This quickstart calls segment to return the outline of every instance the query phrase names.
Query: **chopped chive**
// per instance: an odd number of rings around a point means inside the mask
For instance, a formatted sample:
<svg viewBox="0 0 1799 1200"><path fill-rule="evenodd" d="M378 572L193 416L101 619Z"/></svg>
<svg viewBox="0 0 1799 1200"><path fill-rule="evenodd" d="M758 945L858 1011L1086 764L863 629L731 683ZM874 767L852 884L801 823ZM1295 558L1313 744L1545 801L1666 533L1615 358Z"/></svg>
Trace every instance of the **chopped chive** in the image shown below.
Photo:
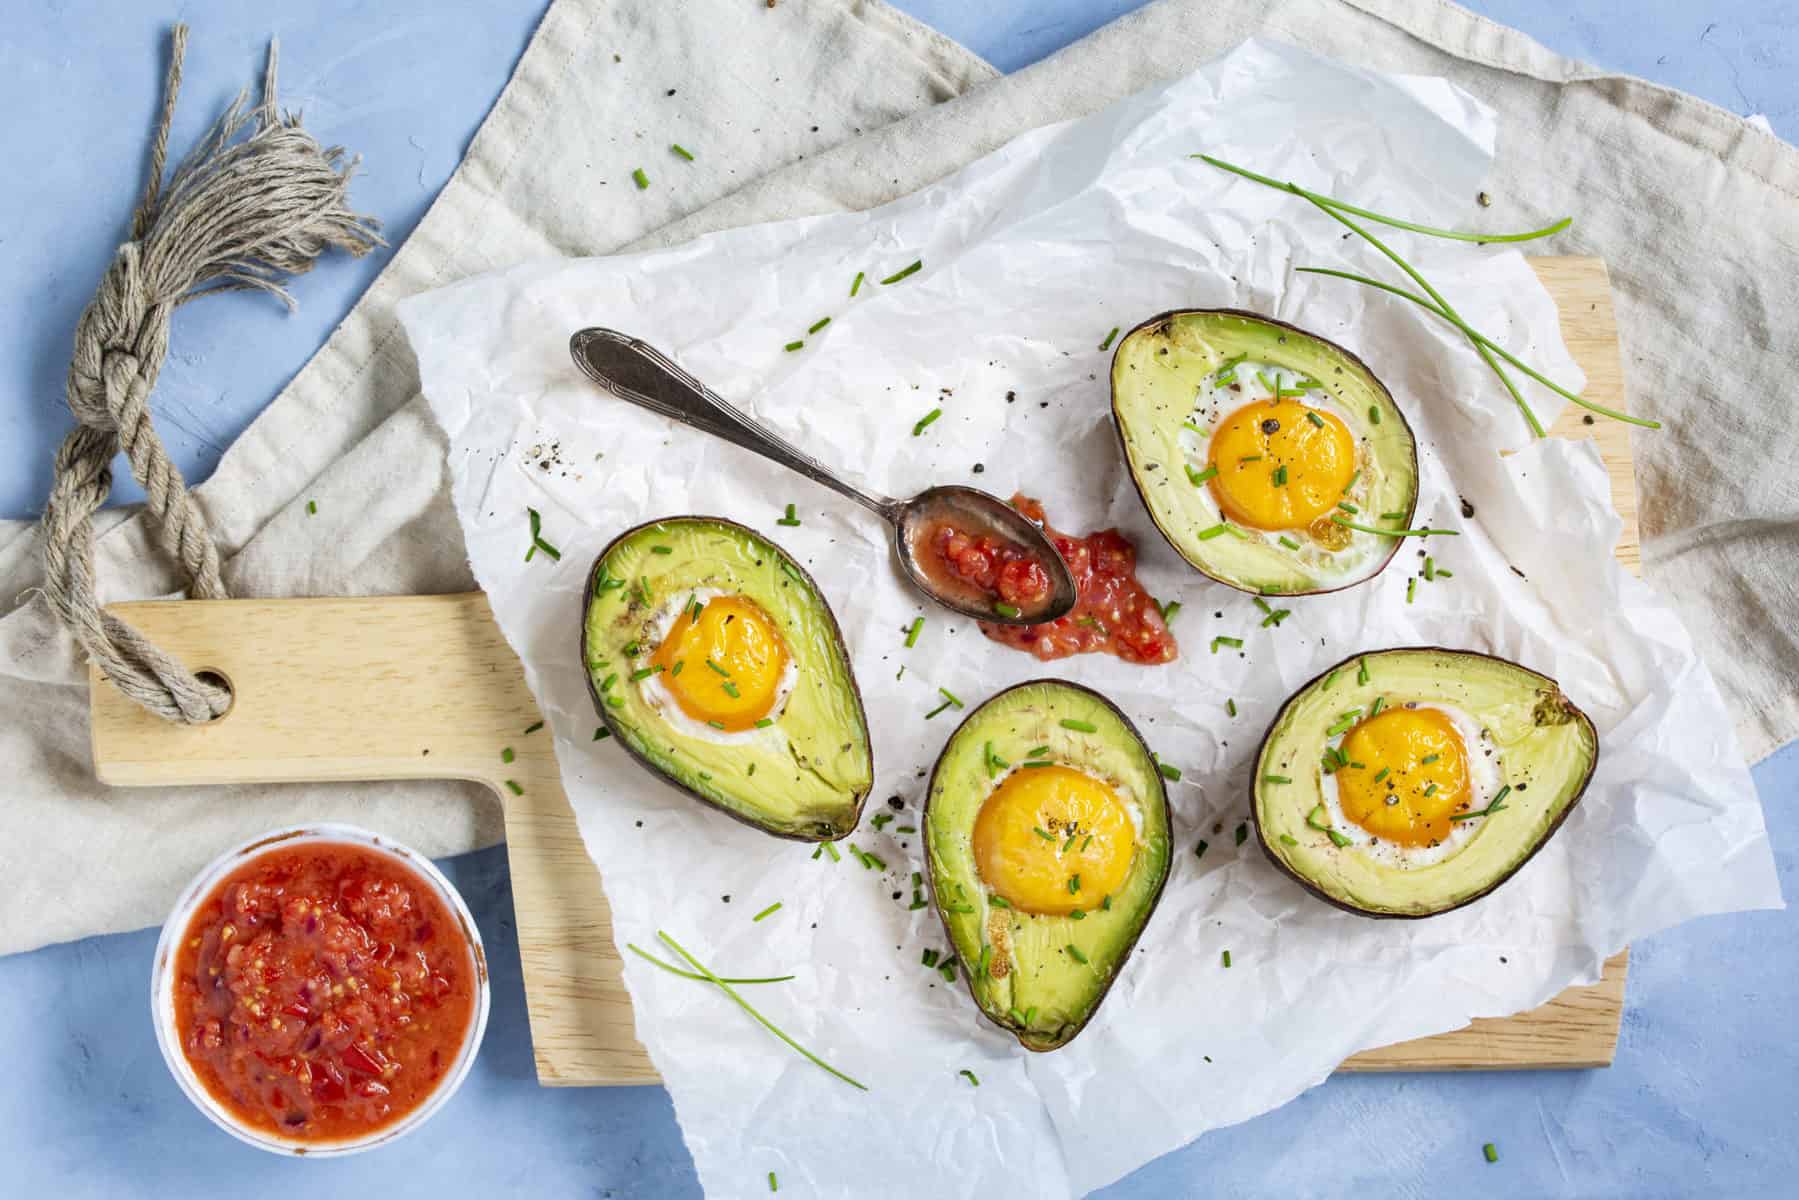
<svg viewBox="0 0 1799 1200"><path fill-rule="evenodd" d="M1180 769L1170 764L1158 761L1157 768L1162 777L1170 781L1177 782L1181 779L1182 773Z"/></svg>
<svg viewBox="0 0 1799 1200"><path fill-rule="evenodd" d="M753 923L758 922L771 915L783 907L783 902L777 901L764 909L753 917Z"/></svg>
<svg viewBox="0 0 1799 1200"><path fill-rule="evenodd" d="M1070 833L1063 845L1062 852L1065 854L1071 850L1078 835L1077 833Z"/></svg>
<svg viewBox="0 0 1799 1200"><path fill-rule="evenodd" d="M757 728L766 728L772 726L774 723L773 719L765 717L757 720L753 725Z"/></svg>
<svg viewBox="0 0 1799 1200"><path fill-rule="evenodd" d="M316 500L308 500L306 507L307 515L316 515L318 510Z"/></svg>
<svg viewBox="0 0 1799 1200"><path fill-rule="evenodd" d="M604 739L610 736L610 732L605 726L598 726L595 730L592 740L596 742Z"/></svg>
<svg viewBox="0 0 1799 1200"><path fill-rule="evenodd" d="M632 672L629 677L631 682L637 682L652 676L664 668L657 666L637 669Z"/></svg>
<svg viewBox="0 0 1799 1200"><path fill-rule="evenodd" d="M515 755L512 747L508 746L503 749L500 756L503 763L510 764L515 760Z"/></svg>
<svg viewBox="0 0 1799 1200"><path fill-rule="evenodd" d="M1119 326L1114 326L1098 346L1098 350L1102 352L1108 350L1119 331Z"/></svg>
<svg viewBox="0 0 1799 1200"><path fill-rule="evenodd" d="M1409 514L1403 512L1396 511L1380 513L1380 519L1385 520L1405 520Z"/></svg>
<svg viewBox="0 0 1799 1200"><path fill-rule="evenodd" d="M1358 663L1357 681L1359 685L1365 685L1369 683L1370 678L1365 659L1360 659Z"/></svg>
<svg viewBox="0 0 1799 1200"><path fill-rule="evenodd" d="M1328 837L1334 845L1340 848L1348 846L1351 840L1347 836L1333 828L1325 830Z"/></svg>
<svg viewBox="0 0 1799 1200"><path fill-rule="evenodd" d="M1453 572L1446 569L1438 568L1436 572L1437 578L1453 578Z"/></svg>
<svg viewBox="0 0 1799 1200"><path fill-rule="evenodd" d="M1378 406L1374 405L1370 405L1368 409L1368 417L1371 424L1378 425L1382 422Z"/></svg>
<svg viewBox="0 0 1799 1200"><path fill-rule="evenodd" d="M1238 461L1240 465L1249 463L1262 461L1265 456L1258 454L1256 455L1249 455L1240 457Z"/></svg>
<svg viewBox="0 0 1799 1200"><path fill-rule="evenodd" d="M1228 527L1225 523L1221 523L1201 531L1196 536L1200 541L1210 540L1227 532Z"/></svg>
<svg viewBox="0 0 1799 1200"><path fill-rule="evenodd" d="M1426 555L1423 568L1423 574L1426 581L1433 581L1435 576L1434 559L1432 556Z"/></svg>
<svg viewBox="0 0 1799 1200"><path fill-rule="evenodd" d="M1234 369L1219 372L1214 382L1214 388L1223 389L1237 382L1237 375Z"/></svg>
<svg viewBox="0 0 1799 1200"><path fill-rule="evenodd" d="M1287 483L1288 475L1287 465L1283 464L1276 468L1271 474L1271 481L1273 486L1283 486Z"/></svg>
<svg viewBox="0 0 1799 1200"><path fill-rule="evenodd" d="M925 948L922 952L921 962L926 967L936 967L939 957L939 953L935 949Z"/></svg>
<svg viewBox="0 0 1799 1200"><path fill-rule="evenodd" d="M918 832L916 826L908 825L895 826L895 832L905 834L914 833Z"/></svg>
<svg viewBox="0 0 1799 1200"><path fill-rule="evenodd" d="M852 298L856 296L865 278L865 272L858 271L853 281L849 294Z"/></svg>
<svg viewBox="0 0 1799 1200"><path fill-rule="evenodd" d="M1350 479L1343 489L1341 494L1348 495L1354 487L1359 478L1362 470L1358 468L1352 474Z"/></svg>
<svg viewBox="0 0 1799 1200"><path fill-rule="evenodd" d="M1027 753L1026 758L1038 758L1048 755L1050 751L1050 747L1046 745L1033 748Z"/></svg>
<svg viewBox="0 0 1799 1200"><path fill-rule="evenodd" d="M672 152L686 161L690 162L694 161L694 155L678 143L671 143L670 148Z"/></svg>
<svg viewBox="0 0 1799 1200"><path fill-rule="evenodd" d="M1084 965L1088 964L1089 960L1087 956L1082 952L1078 946L1071 943L1066 946L1068 954L1078 963Z"/></svg>
<svg viewBox="0 0 1799 1200"><path fill-rule="evenodd" d="M1265 774L1261 777L1263 782L1274 784L1289 784L1292 782L1291 778L1276 774Z"/></svg>
<svg viewBox="0 0 1799 1200"><path fill-rule="evenodd" d="M1020 615L1021 611L1018 607L1004 602L995 602L992 607L995 614L1008 619L1016 618Z"/></svg>
<svg viewBox="0 0 1799 1200"><path fill-rule="evenodd" d="M1268 392L1273 393L1279 390L1277 382L1272 381L1263 373L1259 371L1255 373L1257 379Z"/></svg>
<svg viewBox="0 0 1799 1200"><path fill-rule="evenodd" d="M804 344L804 339L790 341L783 346L783 350L790 353L795 352L803 348Z"/></svg>
<svg viewBox="0 0 1799 1200"><path fill-rule="evenodd" d="M1385 702L1384 697L1378 695L1370 706L1368 712L1370 718L1378 714L1384 706Z"/></svg>
<svg viewBox="0 0 1799 1200"><path fill-rule="evenodd" d="M1289 537L1281 534L1278 538L1279 543L1291 550L1296 551L1300 549L1300 544Z"/></svg>
<svg viewBox="0 0 1799 1200"><path fill-rule="evenodd" d="M1436 754L1432 754L1423 757L1419 760L1421 765L1433 763L1440 760L1440 755Z"/></svg>
<svg viewBox="0 0 1799 1200"><path fill-rule="evenodd" d="M1223 967L1227 969L1231 967L1231 951L1227 949L1222 951L1221 959Z"/></svg>
<svg viewBox="0 0 1799 1200"><path fill-rule="evenodd" d="M625 701L622 696L615 695L607 697L607 703L609 707L616 708L621 708L625 705Z"/></svg>
<svg viewBox="0 0 1799 1200"><path fill-rule="evenodd" d="M955 914L966 915L976 912L973 906L965 903L957 903L953 902L944 904L945 910ZM864 867L870 866L868 859L873 859L872 854L864 857Z"/></svg>
<svg viewBox="0 0 1799 1200"><path fill-rule="evenodd" d="M1329 689L1337 678L1340 672L1337 670L1332 670L1326 677L1323 686L1324 689Z"/></svg>
<svg viewBox="0 0 1799 1200"><path fill-rule="evenodd" d="M914 425L912 433L914 437L921 436L924 430L941 416L943 410L939 407L934 408Z"/></svg>
<svg viewBox="0 0 1799 1200"><path fill-rule="evenodd" d="M1315 411L1308 409L1306 415L1309 421L1315 426L1320 428L1324 427L1325 423L1321 416Z"/></svg>
<svg viewBox="0 0 1799 1200"><path fill-rule="evenodd" d="M772 1170L768 1172L768 1183L770 1193L778 1192L778 1184L776 1172Z"/></svg>
<svg viewBox="0 0 1799 1200"><path fill-rule="evenodd" d="M525 790L514 780L509 778L504 781L509 790L515 795L523 795Z"/></svg>
<svg viewBox="0 0 1799 1200"><path fill-rule="evenodd" d="M1294 846L1298 844L1296 839L1285 833L1279 834L1279 840L1283 845Z"/></svg>
<svg viewBox="0 0 1799 1200"><path fill-rule="evenodd" d="M639 190L647 189L649 185L649 180L644 170L640 167L633 170L631 177Z"/></svg>
<svg viewBox="0 0 1799 1200"><path fill-rule="evenodd" d="M1390 768L1383 766L1376 774L1373 778L1373 782L1378 782L1390 773Z"/></svg>
<svg viewBox="0 0 1799 1200"><path fill-rule="evenodd" d="M1233 698L1227 698L1226 707L1227 715L1234 717L1237 715L1237 707Z"/></svg>
<svg viewBox="0 0 1799 1200"><path fill-rule="evenodd" d="M705 723L711 727L722 731L726 729L725 723L715 720L709 720Z"/></svg>
<svg viewBox="0 0 1799 1200"><path fill-rule="evenodd" d="M931 710L925 715L925 719L928 720L933 718L952 706L951 702L946 700L941 704Z"/></svg>
<svg viewBox="0 0 1799 1200"><path fill-rule="evenodd" d="M1434 781L1427 783L1422 795L1427 797L1433 794L1438 789L1438 785Z"/></svg>
<svg viewBox="0 0 1799 1200"><path fill-rule="evenodd" d="M658 930L658 937L685 959L690 967L722 990L746 1012L791 1048L825 1071L860 1090L867 1091L867 1086L832 1067L817 1056L800 1045L741 997L730 984L715 974L664 931Z"/></svg>
<svg viewBox="0 0 1799 1200"><path fill-rule="evenodd" d="M1097 726L1087 721L1069 718L1064 718L1059 721L1061 728L1084 733L1097 733Z"/></svg>
<svg viewBox="0 0 1799 1200"><path fill-rule="evenodd" d="M1308 827L1321 831L1331 828L1329 816L1322 804L1317 804L1310 810L1305 818L1305 823Z"/></svg>
<svg viewBox="0 0 1799 1200"><path fill-rule="evenodd" d="M1195 851L1196 860L1202 858L1209 847L1209 842L1202 838L1197 844Z"/></svg>
<svg viewBox="0 0 1799 1200"><path fill-rule="evenodd" d="M991 906L1009 910L1012 906L1002 895L994 894L989 896L988 901Z"/></svg>
<svg viewBox="0 0 1799 1200"><path fill-rule="evenodd" d="M832 319L830 316L825 316L817 321L809 327L807 331L808 335L815 334L830 324Z"/></svg>
<svg viewBox="0 0 1799 1200"><path fill-rule="evenodd" d="M703 660L705 665L721 676L729 676L730 672L713 661L708 657Z"/></svg>
<svg viewBox="0 0 1799 1200"><path fill-rule="evenodd" d="M651 552L658 555L670 555L674 552L671 546L657 544L651 547Z"/></svg>
<svg viewBox="0 0 1799 1200"><path fill-rule="evenodd" d="M1216 654L1220 646L1225 646L1233 648L1240 648L1243 644L1242 639L1233 637L1220 635L1211 640L1211 653Z"/></svg>
<svg viewBox="0 0 1799 1200"><path fill-rule="evenodd" d="M1253 596L1252 601L1264 614L1268 614L1272 612L1271 608L1264 598L1260 596Z"/></svg>
<svg viewBox="0 0 1799 1200"><path fill-rule="evenodd" d="M1179 601L1170 601L1161 607L1161 616L1165 623L1169 622L1180 611L1182 606Z"/></svg>
<svg viewBox="0 0 1799 1200"><path fill-rule="evenodd" d="M1339 501L1337 507L1343 511L1352 515L1359 515L1359 508L1353 504L1346 501Z"/></svg>
<svg viewBox="0 0 1799 1200"><path fill-rule="evenodd" d="M826 842L822 844L825 851L834 862L841 862L841 856L835 844L831 842Z"/></svg>
<svg viewBox="0 0 1799 1200"><path fill-rule="evenodd" d="M1079 873L1074 873L1068 881L1068 890L1070 894L1078 894L1081 889L1081 878Z"/></svg>
<svg viewBox="0 0 1799 1200"><path fill-rule="evenodd" d="M1490 1163L1496 1163L1498 1160L1498 1153L1494 1143L1489 1142L1484 1144L1482 1150L1485 1160Z"/></svg>
<svg viewBox="0 0 1799 1200"><path fill-rule="evenodd" d="M989 977L989 971L991 956L991 946L984 943L981 947L975 973L977 977Z"/></svg>
<svg viewBox="0 0 1799 1200"><path fill-rule="evenodd" d="M943 697L955 707L959 709L965 706L963 702L951 692L939 686L938 690Z"/></svg>
<svg viewBox="0 0 1799 1200"><path fill-rule="evenodd" d="M1406 604L1413 604L1415 599L1416 581L1416 577L1408 578L1406 593Z"/></svg>
<svg viewBox="0 0 1799 1200"><path fill-rule="evenodd" d="M1396 530L1383 529L1352 522L1334 514L1329 518L1336 524L1358 531L1390 537L1418 536L1425 537L1433 535L1446 536L1459 536L1459 531L1429 528Z"/></svg>
<svg viewBox="0 0 1799 1200"><path fill-rule="evenodd" d="M1201 486L1219 473L1216 464L1210 464L1202 471L1196 471L1190 464L1186 466L1186 471L1191 484L1196 487Z"/></svg>
<svg viewBox="0 0 1799 1200"><path fill-rule="evenodd" d="M915 261L894 274L878 281L883 285L890 285L900 281L919 271L922 267L922 260Z"/></svg>
<svg viewBox="0 0 1799 1200"><path fill-rule="evenodd" d="M1069 913L1070 920L1084 920L1086 917L1086 912L1077 908Z"/></svg>
<svg viewBox="0 0 1799 1200"><path fill-rule="evenodd" d="M785 526L796 527L803 523L797 516L796 504L786 503L783 517L777 519L777 524Z"/></svg>
<svg viewBox="0 0 1799 1200"><path fill-rule="evenodd" d="M1026 761L1021 765L1025 768L1042 768L1054 766L1054 762L1050 760L1036 760L1032 761Z"/></svg>
<svg viewBox="0 0 1799 1200"><path fill-rule="evenodd" d="M1234 833L1235 845L1240 846L1247 840L1248 834L1248 826L1247 822L1240 822Z"/></svg>
<svg viewBox="0 0 1799 1200"><path fill-rule="evenodd" d="M740 697L740 692L734 682L727 680L721 684L722 690L728 695L735 699Z"/></svg>
<svg viewBox="0 0 1799 1200"><path fill-rule="evenodd" d="M964 1077L974 1086L980 1086L980 1081L973 1071L968 1069L962 1069L958 1071L958 1075ZM1018 1023L1025 1024L1021 1015Z"/></svg>
<svg viewBox="0 0 1799 1200"><path fill-rule="evenodd" d="M1034 825L1033 831L1036 835L1045 840L1053 842L1055 839L1053 835L1044 830L1040 827Z"/></svg>
<svg viewBox="0 0 1799 1200"><path fill-rule="evenodd" d="M914 647L926 620L920 615L914 621L907 631L904 645L908 648Z"/></svg>

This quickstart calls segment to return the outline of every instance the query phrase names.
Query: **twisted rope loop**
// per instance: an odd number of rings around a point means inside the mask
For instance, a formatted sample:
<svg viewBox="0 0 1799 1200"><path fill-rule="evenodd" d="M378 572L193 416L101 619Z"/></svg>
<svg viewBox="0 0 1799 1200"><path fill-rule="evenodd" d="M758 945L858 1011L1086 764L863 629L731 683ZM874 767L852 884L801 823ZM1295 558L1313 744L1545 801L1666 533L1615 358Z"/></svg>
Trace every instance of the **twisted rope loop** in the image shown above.
<svg viewBox="0 0 1799 1200"><path fill-rule="evenodd" d="M229 690L197 675L126 623L100 609L95 588L92 518L111 493L111 460L123 450L141 486L163 550L179 563L191 583L190 595L210 599L226 597L217 548L203 513L154 428L148 402L168 350L169 320L176 306L211 292L250 289L271 293L294 307L280 280L307 271L320 253L334 247L358 256L381 244L375 221L348 210L346 192L356 160L345 162L342 147L325 148L276 107L276 47L270 46L261 103L252 107L242 92L164 183L168 136L181 78L188 28L177 24L144 194L132 218L131 239L120 247L78 324L65 394L77 424L56 453L52 487L42 520L47 592L54 609L102 672L130 698L165 719L201 724L223 714L230 702Z"/></svg>

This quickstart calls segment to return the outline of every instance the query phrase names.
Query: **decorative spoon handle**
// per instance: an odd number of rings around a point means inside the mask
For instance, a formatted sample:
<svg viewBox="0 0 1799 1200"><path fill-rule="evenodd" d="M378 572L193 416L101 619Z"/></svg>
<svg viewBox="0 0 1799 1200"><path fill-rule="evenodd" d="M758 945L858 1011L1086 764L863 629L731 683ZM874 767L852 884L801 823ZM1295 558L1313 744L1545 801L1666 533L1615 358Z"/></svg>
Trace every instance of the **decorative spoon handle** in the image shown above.
<svg viewBox="0 0 1799 1200"><path fill-rule="evenodd" d="M623 399L761 455L859 503L893 523L901 506L894 500L856 488L737 409L652 346L640 340L612 330L597 327L578 330L570 339L570 354L584 374Z"/></svg>

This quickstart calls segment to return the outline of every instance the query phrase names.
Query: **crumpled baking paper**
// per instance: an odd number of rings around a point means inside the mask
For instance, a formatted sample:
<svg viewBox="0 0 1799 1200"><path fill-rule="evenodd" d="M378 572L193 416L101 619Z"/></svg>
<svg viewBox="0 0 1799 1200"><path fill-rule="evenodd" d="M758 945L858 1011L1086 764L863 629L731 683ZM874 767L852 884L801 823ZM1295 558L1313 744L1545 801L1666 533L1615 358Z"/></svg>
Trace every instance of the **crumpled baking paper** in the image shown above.
<svg viewBox="0 0 1799 1200"><path fill-rule="evenodd" d="M454 495L474 566L554 732L568 793L612 904L617 942L652 946L665 928L722 974L798 974L790 983L745 989L774 1021L872 1090L861 1094L792 1054L715 991L625 956L639 1033L666 1081L701 1178L711 1194L766 1194L769 1170L785 1195L1078 1196L1203 1133L1285 1103L1354 1052L1529 1008L1599 973L1603 959L1633 939L1693 916L1781 904L1761 811L1714 683L1671 610L1611 558L1619 523L1591 443L1531 442L1508 396L1454 333L1403 301L1290 270L1307 263L1393 276L1376 254L1302 201L1225 175L1187 156L1200 150L1401 215L1465 213L1494 151L1495 115L1443 80L1371 74L1272 43L1250 42L1203 70L1078 121L1036 130L926 190L874 211L742 228L644 255L526 265L409 300L401 308L433 410L447 432ZM1601 730L1602 756L1584 801L1549 845L1495 895L1427 922L1366 921L1314 901L1232 833L1248 814L1249 762L1268 720L1291 690L1353 651L1432 643L1496 653L1555 676ZM1462 531L1428 546L1455 577L1406 588L1422 548L1409 544L1380 578L1350 591L1284 601L1293 617L1267 629L1251 600L1190 571L1155 532L1126 476L1109 419L1105 332L1172 307L1264 310L1350 346L1386 380L1420 436L1423 524ZM881 832L864 824L852 840L889 864L882 873L757 833L665 787L595 730L577 645L585 572L612 536L643 519L693 512L755 525L809 566L841 620L867 706L878 777L868 812L898 812ZM926 717L945 687L972 705L1015 681L1061 674L1110 695L1184 777L1170 788L1179 853L1138 953L1088 1029L1064 1050L1033 1056L980 1019L970 998L919 962L947 941L932 910L908 911L925 774L959 716ZM883 529L864 511L749 454L636 409L590 386L569 363L567 335L593 323L641 335L801 447L866 486L900 496L946 480L1041 496L1060 528L1120 527L1136 542L1147 587L1180 603L1177 663L1148 669L1093 655L1045 666L919 599L896 573ZM1566 385L1579 385L1550 300L1518 252L1434 242L1387 231L1477 326ZM563 556L525 560L530 506ZM1534 385L1527 393L1546 425L1559 406ZM1208 653L1218 634L1244 638L1242 652ZM923 270L892 286L876 283L918 258ZM919 614L926 627L911 650L901 632ZM773 524L792 501L803 525Z"/></svg>

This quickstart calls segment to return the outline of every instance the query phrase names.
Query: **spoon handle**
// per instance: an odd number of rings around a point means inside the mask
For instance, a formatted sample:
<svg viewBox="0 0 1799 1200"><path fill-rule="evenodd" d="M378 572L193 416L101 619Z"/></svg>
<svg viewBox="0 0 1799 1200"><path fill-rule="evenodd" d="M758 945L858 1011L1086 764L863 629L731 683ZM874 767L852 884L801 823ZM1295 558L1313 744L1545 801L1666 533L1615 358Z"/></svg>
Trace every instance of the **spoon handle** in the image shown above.
<svg viewBox="0 0 1799 1200"><path fill-rule="evenodd" d="M616 331L595 327L580 330L570 337L570 354L583 373L624 400L710 434L776 462L859 503L891 522L896 520L899 506L894 500L856 488L736 408L651 345Z"/></svg>

